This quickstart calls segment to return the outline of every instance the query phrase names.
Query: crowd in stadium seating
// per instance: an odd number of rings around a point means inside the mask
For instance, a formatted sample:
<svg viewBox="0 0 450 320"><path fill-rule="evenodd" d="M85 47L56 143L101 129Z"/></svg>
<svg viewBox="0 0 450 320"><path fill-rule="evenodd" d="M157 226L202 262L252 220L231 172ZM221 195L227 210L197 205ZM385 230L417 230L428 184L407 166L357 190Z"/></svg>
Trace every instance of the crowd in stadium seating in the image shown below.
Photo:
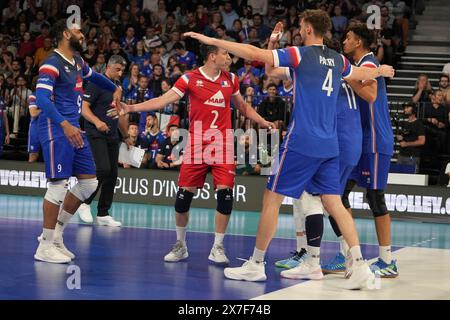
<svg viewBox="0 0 450 320"><path fill-rule="evenodd" d="M86 1L80 0L8 0L1 9L0 52L0 97L4 102L10 130L9 142L11 148L26 144L28 125L30 117L27 106L27 97L34 88L39 66L53 50L55 45L51 35L51 26L59 19L66 16L67 5L77 4L83 14L82 26L86 39L82 56L97 72L104 72L108 58L114 54L122 55L128 63L123 82L123 100L128 104L137 103L159 96L170 89L172 84L185 72L202 64L202 59L199 55L199 42L182 36L184 32L194 31L218 38L251 44L258 47L266 47L271 30L277 21L284 21L284 32L279 44L283 47L301 44L299 29L299 14L306 9L317 8L328 12L332 19L333 29L328 36L340 44L347 25L355 20L364 21L368 18L367 8L371 5L378 5L381 9L381 25L371 46L373 52L382 63L395 64L396 59L405 49L408 42L409 20L412 1L340 0L234 0L230 1L214 0L179 1L175 0ZM245 61L233 56L230 71L237 73L241 84L241 92L263 117L278 124L282 131L288 125L293 83L276 81L264 74L264 66L256 61ZM189 101L183 100L178 103L168 106L156 114L131 115L130 135L135 136L136 144L148 149L145 166L163 168L164 155L157 156L157 151L163 143L170 143L169 128L179 127L186 128L188 124ZM441 91L433 91L424 75L418 80L412 100L428 103L426 127L440 133L448 128L448 111L445 119L440 119L439 106L443 102L442 92L449 99L450 93L448 88L444 90L446 77L441 77ZM236 112L233 123L234 127L246 129L253 127L252 123ZM157 143L145 140L150 131L161 135ZM254 165L246 174L259 173ZM441 142L439 137L436 141L447 148L446 142Z"/></svg>

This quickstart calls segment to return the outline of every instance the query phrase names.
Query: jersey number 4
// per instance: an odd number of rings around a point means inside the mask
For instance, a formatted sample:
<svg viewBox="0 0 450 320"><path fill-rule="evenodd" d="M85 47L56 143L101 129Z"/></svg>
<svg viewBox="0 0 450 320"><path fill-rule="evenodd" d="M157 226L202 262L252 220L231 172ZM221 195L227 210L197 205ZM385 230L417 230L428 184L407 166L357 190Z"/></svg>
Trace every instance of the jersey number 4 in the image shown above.
<svg viewBox="0 0 450 320"><path fill-rule="evenodd" d="M329 69L326 76L322 86L322 90L323 90L327 92L327 96L330 96L333 91L332 82L333 77L332 76L332 69Z"/></svg>

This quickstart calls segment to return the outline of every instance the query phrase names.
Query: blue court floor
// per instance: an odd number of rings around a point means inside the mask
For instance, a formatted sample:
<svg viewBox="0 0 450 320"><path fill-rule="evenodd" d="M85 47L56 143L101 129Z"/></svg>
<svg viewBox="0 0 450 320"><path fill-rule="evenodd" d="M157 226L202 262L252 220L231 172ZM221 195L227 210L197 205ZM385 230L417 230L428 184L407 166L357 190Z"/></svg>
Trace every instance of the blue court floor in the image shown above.
<svg viewBox="0 0 450 320"><path fill-rule="evenodd" d="M115 203L111 214L125 225L121 228L111 228L81 224L77 215L65 231L65 245L77 255L76 260L69 265L57 265L34 261L33 256L37 246L37 238L42 228L41 198L36 197L0 195L0 292L0 299L177 299L181 300L214 299L324 299L333 298L339 285L335 275L314 285L309 281L298 281L282 279L273 264L278 259L285 258L295 246L295 234L291 215L281 215L276 238L272 242L268 252L266 270L269 279L264 283L248 283L224 279L222 267L213 265L207 259L214 237L214 210L192 208L187 242L190 256L188 260L180 263L165 263L162 258L170 249L175 240L173 207ZM440 272L441 281L436 282L436 286L441 285L438 298L445 295L450 298L450 274L442 272L450 259L450 234L446 225L394 221L392 230L394 247L399 256L400 278L386 282L386 288L403 292L406 299L415 292L408 279L415 276L417 252L407 250L421 250L420 255L434 259L436 272ZM259 214L254 212L234 212L224 242L232 267L243 263L234 257L248 258L252 253ZM366 259L376 258L378 252L373 221L361 219L356 221ZM329 225L325 222L326 228L321 252L323 260L328 260L334 256L338 245ZM368 297L366 293L359 297L376 300L376 294ZM80 289L73 288L76 283L80 283ZM426 291L422 286L416 292Z"/></svg>

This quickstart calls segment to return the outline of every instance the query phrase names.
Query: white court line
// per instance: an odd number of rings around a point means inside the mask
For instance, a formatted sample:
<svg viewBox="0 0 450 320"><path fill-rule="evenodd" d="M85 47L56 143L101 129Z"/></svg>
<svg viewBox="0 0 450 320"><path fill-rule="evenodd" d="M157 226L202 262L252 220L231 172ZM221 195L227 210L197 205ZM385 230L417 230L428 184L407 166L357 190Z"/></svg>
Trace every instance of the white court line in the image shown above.
<svg viewBox="0 0 450 320"><path fill-rule="evenodd" d="M450 250L446 249L437 249L414 247L407 247L398 250L394 255L399 269L399 277L392 279L381 279L381 289L372 291L353 291L342 289L345 280L342 275L327 275L322 281L308 281L295 285L295 280L283 279L279 281L292 282L292 286L253 298L257 300L344 300L350 299L361 300L392 300L413 299L426 300L430 299L439 300L450 300L450 267Z"/></svg>

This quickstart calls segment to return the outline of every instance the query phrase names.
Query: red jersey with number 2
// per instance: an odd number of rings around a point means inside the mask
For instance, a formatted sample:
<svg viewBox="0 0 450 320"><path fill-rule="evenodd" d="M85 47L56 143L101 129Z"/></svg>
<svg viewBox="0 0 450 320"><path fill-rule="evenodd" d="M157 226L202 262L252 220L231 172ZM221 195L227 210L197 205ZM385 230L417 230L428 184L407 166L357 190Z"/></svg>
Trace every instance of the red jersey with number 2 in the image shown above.
<svg viewBox="0 0 450 320"><path fill-rule="evenodd" d="M227 139L227 130L229 135L232 130L230 101L232 96L239 94L239 83L238 78L235 74L223 71L215 78L210 78L202 71L202 67L190 72L188 72L179 78L172 88L176 93L182 97L187 94L189 97L190 106L189 115L189 142L186 146L186 150L189 155L189 148L193 148L193 154L197 157L200 151L204 151L206 146L217 143L222 143L223 148L221 148L223 153L227 145L233 150L233 140ZM217 144L219 150L219 144Z"/></svg>

